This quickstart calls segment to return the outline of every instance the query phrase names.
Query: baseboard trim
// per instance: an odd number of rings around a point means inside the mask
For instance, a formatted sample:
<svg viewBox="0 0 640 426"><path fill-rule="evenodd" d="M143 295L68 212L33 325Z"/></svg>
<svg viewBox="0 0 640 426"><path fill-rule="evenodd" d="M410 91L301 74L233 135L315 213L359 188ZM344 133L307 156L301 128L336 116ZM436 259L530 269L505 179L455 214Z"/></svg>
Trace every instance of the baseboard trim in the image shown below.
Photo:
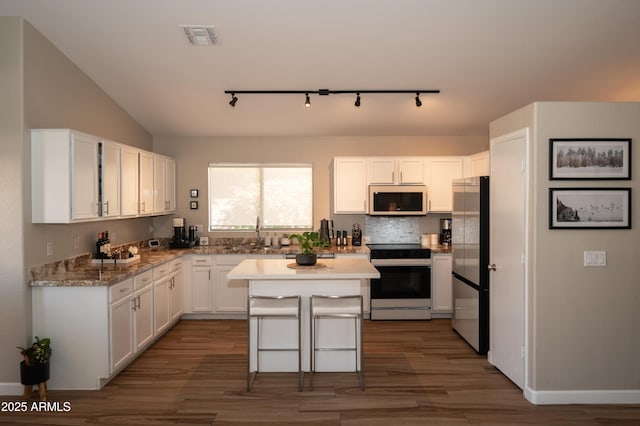
<svg viewBox="0 0 640 426"><path fill-rule="evenodd" d="M593 390L581 391L577 390L559 391L536 391L528 387L524 391L525 398L530 402L537 405L581 404L640 404L640 390Z"/></svg>
<svg viewBox="0 0 640 426"><path fill-rule="evenodd" d="M22 384L18 383L0 383L0 395L23 395L24 393L24 387Z"/></svg>

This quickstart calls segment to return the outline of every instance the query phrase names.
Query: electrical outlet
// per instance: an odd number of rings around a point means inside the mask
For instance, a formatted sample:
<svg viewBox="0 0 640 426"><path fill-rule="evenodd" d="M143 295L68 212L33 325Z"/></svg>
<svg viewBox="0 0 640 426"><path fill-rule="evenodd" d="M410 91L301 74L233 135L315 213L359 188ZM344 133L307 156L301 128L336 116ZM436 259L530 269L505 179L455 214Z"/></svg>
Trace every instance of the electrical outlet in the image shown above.
<svg viewBox="0 0 640 426"><path fill-rule="evenodd" d="M47 242L46 245L46 256L52 256L53 254L53 243L51 242Z"/></svg>
<svg viewBox="0 0 640 426"><path fill-rule="evenodd" d="M606 251L584 251L584 266L606 266Z"/></svg>
<svg viewBox="0 0 640 426"><path fill-rule="evenodd" d="M79 237L78 235L74 235L73 238L73 250L75 251L79 250Z"/></svg>
<svg viewBox="0 0 640 426"><path fill-rule="evenodd" d="M115 232L110 232L109 237L111 243L113 243L117 241L117 233Z"/></svg>
<svg viewBox="0 0 640 426"><path fill-rule="evenodd" d="M197 232L202 232L202 224L196 224L195 227Z"/></svg>

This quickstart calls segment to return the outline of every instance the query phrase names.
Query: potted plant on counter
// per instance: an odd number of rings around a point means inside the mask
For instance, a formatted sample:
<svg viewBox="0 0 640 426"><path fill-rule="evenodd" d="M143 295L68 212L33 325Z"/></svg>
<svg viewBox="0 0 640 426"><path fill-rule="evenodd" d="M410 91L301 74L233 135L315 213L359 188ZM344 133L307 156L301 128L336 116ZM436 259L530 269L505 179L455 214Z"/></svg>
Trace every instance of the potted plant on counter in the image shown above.
<svg viewBox="0 0 640 426"><path fill-rule="evenodd" d="M292 234L288 237L291 239L295 238L300 246L301 253L296 254L296 264L303 266L311 266L316 264L317 260L317 252L328 244L326 242L320 240L318 232L304 232L301 234Z"/></svg>
<svg viewBox="0 0 640 426"><path fill-rule="evenodd" d="M26 386L38 384L48 381L49 377L49 360L52 351L50 347L50 338L44 338L40 339L36 335L35 340L31 346L27 348L18 347L24 359L20 365L21 383Z"/></svg>

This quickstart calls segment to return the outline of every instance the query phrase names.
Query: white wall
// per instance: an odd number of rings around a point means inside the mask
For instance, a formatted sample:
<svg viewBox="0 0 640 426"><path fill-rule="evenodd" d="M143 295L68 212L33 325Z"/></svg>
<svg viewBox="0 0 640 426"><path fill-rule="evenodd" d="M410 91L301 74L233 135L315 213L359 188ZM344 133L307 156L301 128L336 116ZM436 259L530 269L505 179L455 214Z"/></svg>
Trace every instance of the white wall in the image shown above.
<svg viewBox="0 0 640 426"><path fill-rule="evenodd" d="M25 285L25 271L23 267L25 254L22 229L23 219L23 151L22 147L23 121L21 48L22 44L21 28L22 22L19 18L0 17L0 68L2 76L0 80L0 143L2 150L0 157L0 232L2 239L0 246L0 310L2 317L0 324L0 334L2 338L0 348L0 387L4 383L19 383L19 367L20 357L16 346L24 346L25 336L30 334L30 295Z"/></svg>
<svg viewBox="0 0 640 426"><path fill-rule="evenodd" d="M0 311L2 315L0 334L3 343L0 347L0 393L6 393L19 383L19 363L21 359L16 347L31 344L31 293L27 284L30 279L27 271L31 266L58 260L93 249L96 233L106 229L116 232L123 243L149 237L152 219L148 218L75 225L31 225L30 156L30 128L72 128L150 150L152 146L151 136L79 69L32 26L21 18L0 16L0 66L2 77L0 81L0 136L2 151L0 158L0 230L2 237L0 248ZM47 258L45 248L47 241L53 242L54 255ZM80 247L74 251L73 238L76 234L80 239ZM55 341L52 345L55 358Z"/></svg>
<svg viewBox="0 0 640 426"><path fill-rule="evenodd" d="M530 105L491 123L489 135L493 138L525 126L532 127L531 167L532 219L530 229L530 283L529 364L527 371L530 389L542 399L565 398L609 398L640 400L640 330L637 326L640 322L640 286L637 278L640 274L639 244L640 240L638 191L640 187L637 172L640 156L637 149L632 149L632 179L623 181L549 181L549 138L589 138L600 137L631 138L633 144L640 140L640 103L594 103L542 102ZM632 230L549 230L549 187L619 187L632 188ZM607 252L607 266L602 268L583 267L584 250L603 250Z"/></svg>

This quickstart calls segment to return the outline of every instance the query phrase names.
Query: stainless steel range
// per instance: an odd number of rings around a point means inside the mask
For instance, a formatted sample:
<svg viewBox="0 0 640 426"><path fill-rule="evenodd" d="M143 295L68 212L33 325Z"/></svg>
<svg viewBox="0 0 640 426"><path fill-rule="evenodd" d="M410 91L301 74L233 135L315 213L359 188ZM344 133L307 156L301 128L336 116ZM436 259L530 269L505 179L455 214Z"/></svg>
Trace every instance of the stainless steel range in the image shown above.
<svg viewBox="0 0 640 426"><path fill-rule="evenodd" d="M371 280L370 304L371 320L426 320L431 319L431 249L423 248L418 244L369 244L371 262L380 273L380 278Z"/></svg>

